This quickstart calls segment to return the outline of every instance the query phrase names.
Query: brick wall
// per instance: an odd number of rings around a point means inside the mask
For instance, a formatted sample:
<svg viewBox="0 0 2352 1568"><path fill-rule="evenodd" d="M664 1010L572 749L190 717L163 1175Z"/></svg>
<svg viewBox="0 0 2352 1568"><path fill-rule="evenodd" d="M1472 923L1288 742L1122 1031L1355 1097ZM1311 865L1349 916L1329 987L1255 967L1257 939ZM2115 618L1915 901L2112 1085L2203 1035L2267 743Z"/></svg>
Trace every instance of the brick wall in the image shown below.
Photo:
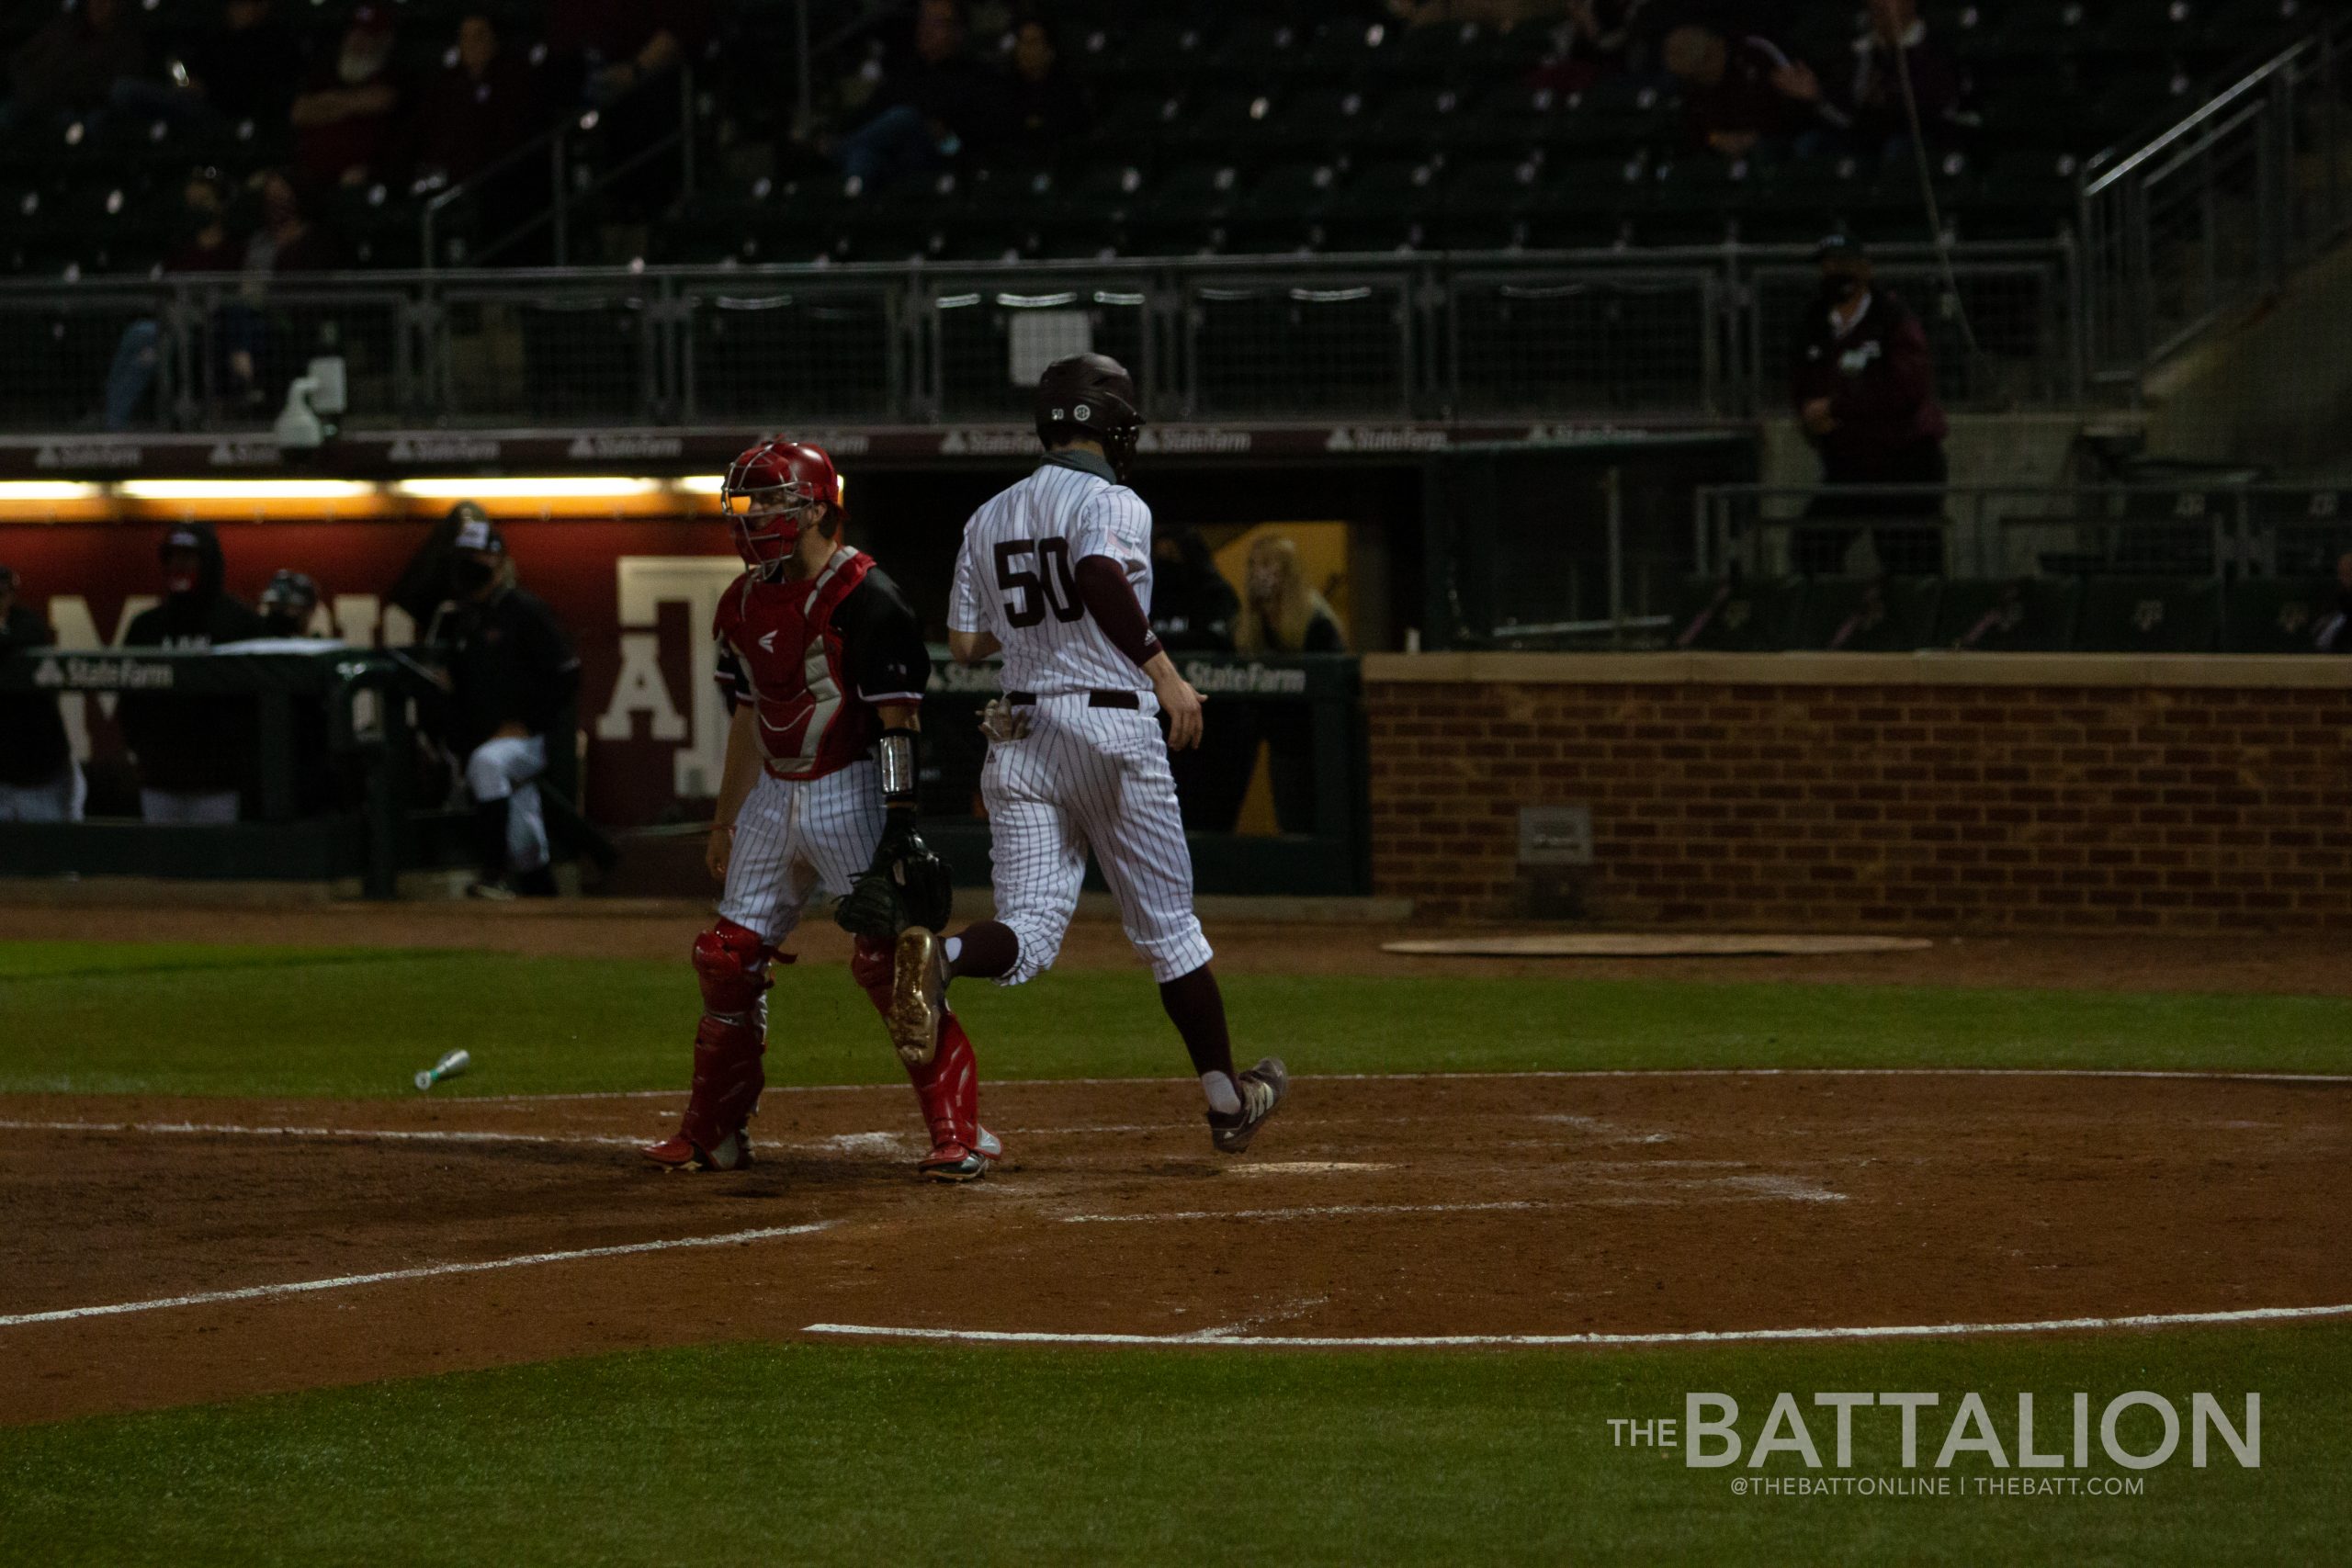
<svg viewBox="0 0 2352 1568"><path fill-rule="evenodd" d="M1366 663L1374 886L1435 919L1511 916L1521 805L1589 804L1595 826L1587 912L1597 920L1804 929L2352 929L2352 660L2014 656L1441 655L1374 658Z"/></svg>

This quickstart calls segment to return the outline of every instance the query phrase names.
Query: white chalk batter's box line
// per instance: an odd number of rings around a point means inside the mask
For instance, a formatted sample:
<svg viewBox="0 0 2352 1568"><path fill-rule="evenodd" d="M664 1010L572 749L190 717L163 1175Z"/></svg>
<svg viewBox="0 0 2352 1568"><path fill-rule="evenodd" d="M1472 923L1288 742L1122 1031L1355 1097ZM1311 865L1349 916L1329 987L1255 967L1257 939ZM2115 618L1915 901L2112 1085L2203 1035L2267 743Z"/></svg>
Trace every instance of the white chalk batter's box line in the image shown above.
<svg viewBox="0 0 2352 1568"><path fill-rule="evenodd" d="M1703 1077L2013 1077L2242 1082L2335 1086L2352 1085L2352 1074L2319 1074L2194 1069L2139 1069L2007 1067L1728 1067L1545 1069L1408 1073L1294 1073L1294 1083L1464 1081L1519 1079L1598 1080ZM528 1104L580 1100L663 1099L683 1102L685 1091L673 1089L450 1097L470 1104L500 1103ZM983 1087L1004 1090L1076 1087L1175 1085L1190 1080L1147 1077L1093 1077L1045 1079L988 1079ZM825 1094L902 1091L902 1086L891 1083L820 1085L768 1085L767 1094Z"/></svg>
<svg viewBox="0 0 2352 1568"><path fill-rule="evenodd" d="M1442 1336L1257 1336L1217 1327L1167 1335L964 1329L814 1323L801 1332L824 1337L959 1342L969 1344L1159 1348L1344 1349L1641 1348L1788 1342L1955 1337L2262 1324L2318 1320L2352 1315L2352 1303L2175 1314L2093 1316L2030 1321L1640 1333L1511 1334Z"/></svg>

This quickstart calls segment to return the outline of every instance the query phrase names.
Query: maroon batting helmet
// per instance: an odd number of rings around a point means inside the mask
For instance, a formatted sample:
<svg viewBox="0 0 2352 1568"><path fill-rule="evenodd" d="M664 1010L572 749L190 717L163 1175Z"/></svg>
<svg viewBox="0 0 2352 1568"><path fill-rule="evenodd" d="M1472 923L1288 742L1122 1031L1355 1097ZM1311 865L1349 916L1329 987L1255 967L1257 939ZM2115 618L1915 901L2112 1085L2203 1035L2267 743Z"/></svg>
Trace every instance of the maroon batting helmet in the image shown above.
<svg viewBox="0 0 2352 1568"><path fill-rule="evenodd" d="M737 548L747 567L755 570L786 558L796 547L802 527L821 519L824 508L842 506L844 485L831 457L822 448L806 444L775 438L745 450L730 466L721 490L721 505L730 523Z"/></svg>

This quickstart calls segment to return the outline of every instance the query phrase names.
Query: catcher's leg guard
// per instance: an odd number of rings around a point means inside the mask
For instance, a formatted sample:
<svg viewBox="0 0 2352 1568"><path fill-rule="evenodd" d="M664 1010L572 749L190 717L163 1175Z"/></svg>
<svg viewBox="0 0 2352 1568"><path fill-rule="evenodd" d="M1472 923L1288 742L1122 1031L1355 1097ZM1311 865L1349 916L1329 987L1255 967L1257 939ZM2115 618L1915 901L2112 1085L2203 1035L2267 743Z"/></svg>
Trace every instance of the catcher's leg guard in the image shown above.
<svg viewBox="0 0 2352 1568"><path fill-rule="evenodd" d="M764 994L773 981L768 970L775 953L756 933L724 919L696 939L692 955L707 1007L695 1036L694 1085L678 1134L644 1151L654 1162L675 1168L692 1164L726 1170L752 1163L746 1126L763 1088Z"/></svg>
<svg viewBox="0 0 2352 1568"><path fill-rule="evenodd" d="M985 1174L989 1161L1002 1151L979 1125L978 1111L978 1070L973 1046L954 1013L944 1016L938 1048L931 1063L907 1068L928 1126L933 1148L918 1166L919 1174L934 1180L965 1182Z"/></svg>

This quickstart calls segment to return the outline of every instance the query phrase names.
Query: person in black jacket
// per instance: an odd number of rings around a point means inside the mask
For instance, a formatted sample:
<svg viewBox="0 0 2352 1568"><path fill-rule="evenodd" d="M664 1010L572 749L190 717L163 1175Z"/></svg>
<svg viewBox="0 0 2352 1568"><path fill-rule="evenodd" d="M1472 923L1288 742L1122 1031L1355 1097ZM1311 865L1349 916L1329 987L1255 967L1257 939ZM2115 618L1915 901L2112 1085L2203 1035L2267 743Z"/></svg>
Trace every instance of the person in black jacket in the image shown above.
<svg viewBox="0 0 2352 1568"><path fill-rule="evenodd" d="M257 752L257 705L253 698L232 696L190 697L153 690L123 693L116 716L139 766L142 816L148 822L193 825L231 824L238 818L241 794L252 777ZM163 603L133 618L124 637L125 647L201 650L264 636L260 616L223 590L224 557L211 525L194 521L175 525L165 535L159 551L166 594Z"/></svg>
<svg viewBox="0 0 2352 1568"><path fill-rule="evenodd" d="M496 525L484 517L469 517L459 525L448 560L449 581L457 596L456 613L444 625L451 702L447 738L453 753L465 757L465 779L476 808L476 847L482 875L469 891L476 897L551 897L555 892L541 797L536 781L547 769L549 744L570 744L571 737L553 733L578 684L581 666L568 636L546 603L518 585L514 561Z"/></svg>
<svg viewBox="0 0 2352 1568"><path fill-rule="evenodd" d="M59 822L81 819L85 787L55 694L38 692L0 692L0 821ZM54 646L55 635L43 615L20 599L20 579L13 570L0 565L0 660L18 652Z"/></svg>
<svg viewBox="0 0 2352 1568"><path fill-rule="evenodd" d="M1947 479L1947 419L1935 395L1935 373L1925 329L1917 316L1893 293L1874 284L1871 260L1859 243L1836 235L1819 246L1822 289L1799 333L1791 383L1792 405L1821 460L1823 487L1808 508L1807 518L1849 525L1797 531L1794 554L1797 570L1809 575L1837 575L1861 521L1871 521L1880 568L1893 573L1937 574L1943 568L1942 495L1924 487L1908 495L1857 493L1856 486L1940 487Z"/></svg>
<svg viewBox="0 0 2352 1568"><path fill-rule="evenodd" d="M1174 527L1155 532L1152 543L1154 583L1150 611L1152 631L1170 653L1232 654L1241 614L1240 598L1217 567L1208 543L1195 527ZM1186 829L1227 833L1234 829L1244 804L1260 750L1259 716L1253 704L1223 702L1205 714L1201 744L1169 758Z"/></svg>

